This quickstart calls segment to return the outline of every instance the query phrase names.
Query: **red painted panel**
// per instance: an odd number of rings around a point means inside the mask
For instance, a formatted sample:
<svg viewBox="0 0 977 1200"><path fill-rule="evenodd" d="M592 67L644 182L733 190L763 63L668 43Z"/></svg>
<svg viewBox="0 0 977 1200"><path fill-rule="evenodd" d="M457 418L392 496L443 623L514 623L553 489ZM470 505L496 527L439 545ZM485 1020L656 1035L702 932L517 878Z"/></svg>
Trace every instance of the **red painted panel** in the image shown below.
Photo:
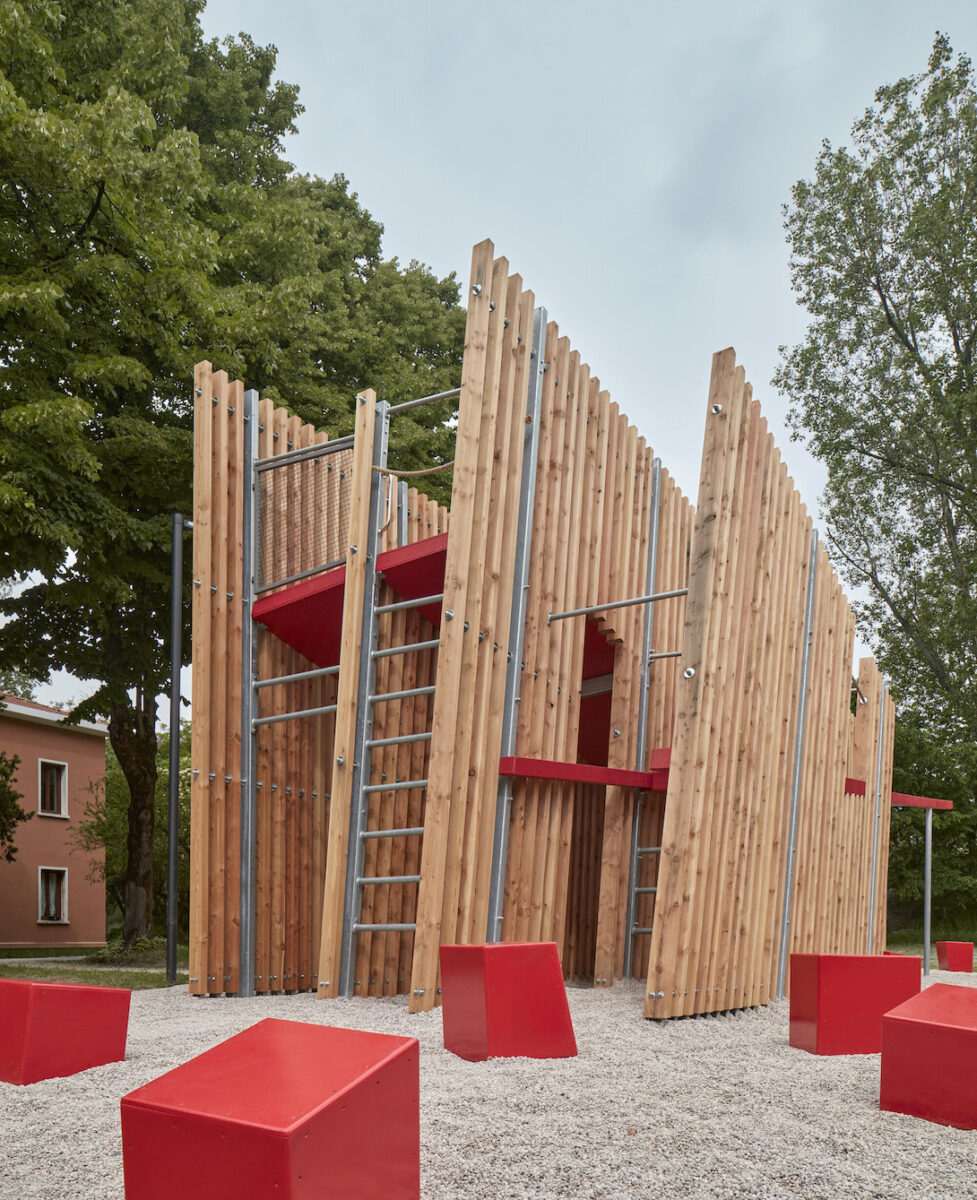
<svg viewBox="0 0 977 1200"><path fill-rule="evenodd" d="M943 984L934 984L883 1016L880 1094L880 1108L964 1129L977 1129L977 989Z"/></svg>
<svg viewBox="0 0 977 1200"><path fill-rule="evenodd" d="M123 1152L127 1200L202 1200L220 1196L281 1196L283 1200L366 1200L381 1196L399 1200L419 1198L419 1077L417 1040L269 1018L122 1098Z"/></svg>
<svg viewBox="0 0 977 1200"><path fill-rule="evenodd" d="M882 1017L887 1011L920 991L922 963L918 956L882 955L791 954L790 959L790 1045L820 1055L878 1053L881 1047Z"/></svg>
<svg viewBox="0 0 977 1200"><path fill-rule="evenodd" d="M614 673L615 647L601 631L595 621L588 617L585 621L582 679L586 680Z"/></svg>
<svg viewBox="0 0 977 1200"><path fill-rule="evenodd" d="M846 777L845 784L845 795L855 795L866 796L866 781L849 777Z"/></svg>
<svg viewBox="0 0 977 1200"><path fill-rule="evenodd" d="M973 969L973 942L947 941L937 941L936 946L939 968L945 970L971 973Z"/></svg>
<svg viewBox="0 0 977 1200"><path fill-rule="evenodd" d="M498 1057L562 1058L575 1056L577 1051L558 951L554 942L441 947L440 954L445 1049L473 1062Z"/></svg>
<svg viewBox="0 0 977 1200"><path fill-rule="evenodd" d="M905 806L949 810L953 809L953 802L946 800L923 797L893 792L891 796L891 806Z"/></svg>
<svg viewBox="0 0 977 1200"><path fill-rule="evenodd" d="M527 778L535 778L630 787L654 791L667 791L667 771L655 771L643 772L573 763L513 756L500 759L499 774Z"/></svg>
<svg viewBox="0 0 977 1200"><path fill-rule="evenodd" d="M69 1076L96 1066L124 1060L130 999L130 990L63 984L0 980L0 1080L16 1084L29 1084L52 1078Z"/></svg>
<svg viewBox="0 0 977 1200"><path fill-rule="evenodd" d="M581 712L579 724L577 752L578 761L595 766L607 766L609 744L612 694L610 692L581 698Z"/></svg>
<svg viewBox="0 0 977 1200"><path fill-rule="evenodd" d="M339 661L346 568L342 566L315 577L298 582L270 595L259 597L252 606L252 618L318 666L334 666ZM447 541L447 533L379 554L376 568L403 600L442 592ZM434 625L439 625L441 607L440 603L418 609Z"/></svg>

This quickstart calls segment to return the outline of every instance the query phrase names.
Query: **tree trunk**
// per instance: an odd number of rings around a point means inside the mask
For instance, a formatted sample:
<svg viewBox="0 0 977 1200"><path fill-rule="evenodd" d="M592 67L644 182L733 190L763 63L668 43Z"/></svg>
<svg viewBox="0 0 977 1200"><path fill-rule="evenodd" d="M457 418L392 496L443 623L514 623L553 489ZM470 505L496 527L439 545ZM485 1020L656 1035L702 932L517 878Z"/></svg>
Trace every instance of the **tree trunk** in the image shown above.
<svg viewBox="0 0 977 1200"><path fill-rule="evenodd" d="M153 892L153 853L157 772L156 699L137 693L136 706L126 703L114 703L110 710L109 737L128 784L130 795L128 814L127 858L124 886L124 911L123 934L124 946L128 948L141 938L152 936Z"/></svg>

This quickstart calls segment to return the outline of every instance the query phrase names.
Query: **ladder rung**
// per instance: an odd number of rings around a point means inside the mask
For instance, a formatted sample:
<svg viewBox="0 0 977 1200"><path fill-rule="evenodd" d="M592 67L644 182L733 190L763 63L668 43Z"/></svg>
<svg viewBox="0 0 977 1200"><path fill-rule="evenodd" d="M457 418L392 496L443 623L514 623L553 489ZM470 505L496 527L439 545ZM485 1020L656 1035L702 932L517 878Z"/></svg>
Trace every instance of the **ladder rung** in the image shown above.
<svg viewBox="0 0 977 1200"><path fill-rule="evenodd" d="M366 786L362 789L364 793L371 794L388 791L401 790L407 790L417 788L426 788L428 781L425 779L418 780L396 781L392 783L383 783Z"/></svg>
<svg viewBox="0 0 977 1200"><path fill-rule="evenodd" d="M648 847L637 847L637 855L643 855L659 853L661 852L661 846L650 846Z"/></svg>
<svg viewBox="0 0 977 1200"><path fill-rule="evenodd" d="M439 647L440 643L439 639L431 639L431 640L378 650L372 651L372 657L376 659L409 653L415 651L421 651Z"/></svg>
<svg viewBox="0 0 977 1200"><path fill-rule="evenodd" d="M252 726L256 727L310 716L328 714L337 712L337 704L325 706L270 716L257 718L252 721Z"/></svg>
<svg viewBox="0 0 977 1200"><path fill-rule="evenodd" d="M356 880L357 884L361 886L380 885L387 885L411 883L419 883L421 878L419 874L413 875L396 875L376 877L361 877Z"/></svg>
<svg viewBox="0 0 977 1200"><path fill-rule="evenodd" d="M354 923L352 927L352 931L354 935L361 932L380 931L412 931L416 929L416 923Z"/></svg>
<svg viewBox="0 0 977 1200"><path fill-rule="evenodd" d="M434 694L436 687L434 685L415 688L388 693L372 695L368 698L371 703L377 703L392 700L398 700L418 696Z"/></svg>
<svg viewBox="0 0 977 1200"><path fill-rule="evenodd" d="M368 740L365 745L370 748L423 742L431 740L432 736L431 732L422 733L394 736L386 738Z"/></svg>
<svg viewBox="0 0 977 1200"><path fill-rule="evenodd" d="M653 894L657 893L657 887L653 886L639 886L634 889L635 894Z"/></svg>
<svg viewBox="0 0 977 1200"><path fill-rule="evenodd" d="M376 606L374 610L375 614L383 614L412 608L416 608L427 604L440 603L443 599L443 593L439 593L431 595L402 601L384 605Z"/></svg>
<svg viewBox="0 0 977 1200"><path fill-rule="evenodd" d="M421 836L424 832L424 827L406 827L384 830L364 831L359 835L363 839L367 839L409 836Z"/></svg>
<svg viewBox="0 0 977 1200"><path fill-rule="evenodd" d="M653 931L653 927L640 927L634 926L631 931L632 935L651 934Z"/></svg>
<svg viewBox="0 0 977 1200"><path fill-rule="evenodd" d="M323 668L318 668L310 670L271 678L263 680L255 680L253 685L256 689L293 682L328 676L337 675L339 671L339 665Z"/></svg>

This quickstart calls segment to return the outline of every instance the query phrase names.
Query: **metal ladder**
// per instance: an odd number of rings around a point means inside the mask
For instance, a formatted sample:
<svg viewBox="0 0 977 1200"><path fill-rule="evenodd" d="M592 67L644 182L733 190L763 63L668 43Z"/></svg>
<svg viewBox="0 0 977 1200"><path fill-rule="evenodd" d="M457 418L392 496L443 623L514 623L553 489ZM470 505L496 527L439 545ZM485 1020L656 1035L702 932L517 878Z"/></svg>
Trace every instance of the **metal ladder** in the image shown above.
<svg viewBox="0 0 977 1200"><path fill-rule="evenodd" d="M662 852L660 846L639 846L639 840L644 801L640 793L636 793L633 807L623 972L625 980L631 976L633 960L633 944L635 935L652 933L652 926L643 927L636 925L639 896L657 893L657 886L640 886L640 864L643 857ZM641 771L646 768L648 711L651 661L657 657L651 647L654 610L654 600L645 605L643 629L636 756L636 770ZM646 581L646 595L655 594L660 507L661 503L661 460L657 457L653 459L651 513Z"/></svg>
<svg viewBox="0 0 977 1200"><path fill-rule="evenodd" d="M383 474L374 470L372 474L366 559L367 583L364 591L362 637L358 668L357 713L354 735L351 808L339 981L339 995L351 996L358 981L354 979L357 936L362 933L414 931L415 922L361 922L364 887L370 886L420 883L420 874L375 876L363 875L367 841L384 838L423 836L424 826L368 830L370 796L380 793L427 787L427 779L399 780L370 784L372 750L391 746L431 741L432 732L407 734L377 739L372 738L375 705L381 703L435 694L434 684L380 694L376 693L376 664L379 659L437 648L441 640L437 638L384 649L378 649L378 618L385 614L442 602L444 592L383 605L375 603L383 578L376 573ZM373 459L374 467L386 467L390 409L385 402L378 403ZM401 503L400 543L406 542L406 514Z"/></svg>

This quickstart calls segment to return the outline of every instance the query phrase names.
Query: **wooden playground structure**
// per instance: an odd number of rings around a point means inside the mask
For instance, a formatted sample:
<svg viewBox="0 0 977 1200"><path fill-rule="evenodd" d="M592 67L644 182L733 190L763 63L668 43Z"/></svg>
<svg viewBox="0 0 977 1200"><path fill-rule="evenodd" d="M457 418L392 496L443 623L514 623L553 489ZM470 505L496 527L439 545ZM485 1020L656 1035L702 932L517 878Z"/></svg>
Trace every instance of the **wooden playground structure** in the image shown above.
<svg viewBox="0 0 977 1200"><path fill-rule="evenodd" d="M317 991L320 996L408 994L413 1011L438 1003L441 944L554 940L567 977L607 986L620 977L646 978L645 1015L664 1017L748 1007L785 995L789 952L881 952L884 942L894 709L874 661L862 658L852 685L853 613L732 350L714 356L696 508L505 261L484 241L473 252L450 510L437 506L387 467L387 432L401 411L454 393L390 405L367 390L356 397L354 435L332 440L203 362L196 369L193 590L193 746L190 991L201 994Z"/></svg>

